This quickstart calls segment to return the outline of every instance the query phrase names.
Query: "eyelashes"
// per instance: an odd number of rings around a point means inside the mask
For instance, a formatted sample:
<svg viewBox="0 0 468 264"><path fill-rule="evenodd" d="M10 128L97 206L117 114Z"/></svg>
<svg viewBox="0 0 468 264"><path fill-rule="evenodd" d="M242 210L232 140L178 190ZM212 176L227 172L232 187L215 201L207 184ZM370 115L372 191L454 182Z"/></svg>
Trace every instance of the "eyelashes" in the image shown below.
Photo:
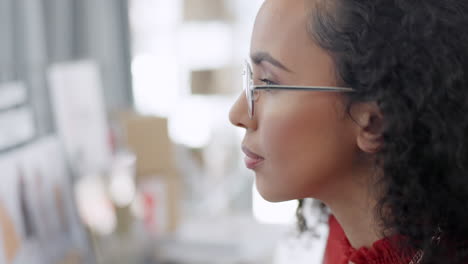
<svg viewBox="0 0 468 264"><path fill-rule="evenodd" d="M265 78L261 79L257 79L261 82L265 84L263 85L270 85L275 86L273 85L277 85L279 84L275 82ZM263 91L267 93L267 94L271 94L276 92L278 90L274 89L264 89Z"/></svg>
<svg viewBox="0 0 468 264"><path fill-rule="evenodd" d="M262 82L266 85L276 85L278 84L268 79L264 78L265 79L260 79L258 80Z"/></svg>

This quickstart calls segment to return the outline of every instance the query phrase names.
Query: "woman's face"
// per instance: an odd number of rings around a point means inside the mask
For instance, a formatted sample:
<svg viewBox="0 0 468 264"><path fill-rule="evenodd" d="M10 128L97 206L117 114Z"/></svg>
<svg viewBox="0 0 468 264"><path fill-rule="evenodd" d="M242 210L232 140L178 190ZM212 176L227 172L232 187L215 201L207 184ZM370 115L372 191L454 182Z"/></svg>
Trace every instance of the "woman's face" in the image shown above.
<svg viewBox="0 0 468 264"><path fill-rule="evenodd" d="M243 147L263 158L255 161L251 159L247 159L248 166L255 171L257 189L266 200L274 202L310 197L319 198L341 182L351 170L357 148L355 142L354 128L355 124L345 113L343 94L332 92L294 91L277 90L272 92L261 91L255 105L255 114L253 119L249 119L246 99L243 93L232 107L229 120L235 125L246 129ZM257 17L253 33L251 47L253 77L255 85L264 84L265 79L280 85L328 86L339 86L335 74L334 65L330 56L313 42L307 31L308 16L311 6L304 0L266 0ZM269 60L269 55L283 66Z"/></svg>

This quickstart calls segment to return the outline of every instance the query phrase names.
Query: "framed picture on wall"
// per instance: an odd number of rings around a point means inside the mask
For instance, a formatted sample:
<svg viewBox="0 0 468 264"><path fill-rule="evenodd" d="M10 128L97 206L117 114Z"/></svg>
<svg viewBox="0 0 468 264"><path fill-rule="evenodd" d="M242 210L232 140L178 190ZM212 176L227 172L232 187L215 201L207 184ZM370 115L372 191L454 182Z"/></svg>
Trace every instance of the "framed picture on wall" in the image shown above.
<svg viewBox="0 0 468 264"><path fill-rule="evenodd" d="M0 168L2 172L2 184L0 187L0 263L11 264L17 257L22 247L21 230L21 218L18 210L17 201L18 194L17 193L17 188L10 188L15 185L15 176L14 159L8 158L4 158L0 160Z"/></svg>
<svg viewBox="0 0 468 264"><path fill-rule="evenodd" d="M46 224L42 231L43 236L39 238L39 244L49 246L44 249L48 263L73 263L80 264L94 263L94 253L89 240L88 234L78 214L73 188L72 178L64 157L64 148L57 136L51 136L42 139L28 147L28 153L24 158L27 169L30 174L33 185L37 187L37 199L42 200L42 204L37 204L36 212L41 219L41 222ZM47 212L41 215L40 212Z"/></svg>
<svg viewBox="0 0 468 264"><path fill-rule="evenodd" d="M33 141L34 142L0 155L0 169L2 173L2 185L0 185L0 263L11 264L53 264L57 263L90 264L95 263L95 255L86 230L78 214L74 198L70 172L67 167L61 145L57 137L52 136Z"/></svg>

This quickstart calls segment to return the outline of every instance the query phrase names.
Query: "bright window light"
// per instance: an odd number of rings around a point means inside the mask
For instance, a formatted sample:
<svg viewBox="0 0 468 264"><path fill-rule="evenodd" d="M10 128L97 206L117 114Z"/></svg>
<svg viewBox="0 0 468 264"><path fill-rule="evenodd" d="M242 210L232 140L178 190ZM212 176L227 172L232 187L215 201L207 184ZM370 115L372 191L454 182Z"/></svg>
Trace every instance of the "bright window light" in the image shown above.
<svg viewBox="0 0 468 264"><path fill-rule="evenodd" d="M200 97L195 96L191 96L180 101L178 106L171 115L169 119L169 137L175 142L193 148L200 148L206 145L210 140L212 128L213 112L207 101Z"/></svg>
<svg viewBox="0 0 468 264"><path fill-rule="evenodd" d="M134 28L142 30L149 30L154 31L159 30L170 30L181 21L182 17L181 9L183 4L182 0L134 0L130 1L130 18L133 29Z"/></svg>
<svg viewBox="0 0 468 264"><path fill-rule="evenodd" d="M139 55L134 58L132 62L133 87L135 104L138 111L145 114L151 114L166 117L176 105L180 90L180 77L176 57L167 52L160 52L160 54L151 54Z"/></svg>
<svg viewBox="0 0 468 264"><path fill-rule="evenodd" d="M206 23L200 23L192 22L181 25L179 40L179 49L181 57L181 62L187 67L193 70L202 69L207 69L220 68L229 64L233 54L232 40L232 30L230 25L218 22Z"/></svg>
<svg viewBox="0 0 468 264"><path fill-rule="evenodd" d="M190 96L179 100L178 105L171 114L169 118L169 137L175 142L193 148L200 148L206 146L211 139L213 131L220 122L227 123L227 118L232 102L229 97L217 96Z"/></svg>
<svg viewBox="0 0 468 264"><path fill-rule="evenodd" d="M255 183L252 190L253 200L253 212L255 219L261 223L270 224L280 224L289 225L295 223L295 213L297 206L297 201L292 201L277 203L271 203L263 199L256 189Z"/></svg>

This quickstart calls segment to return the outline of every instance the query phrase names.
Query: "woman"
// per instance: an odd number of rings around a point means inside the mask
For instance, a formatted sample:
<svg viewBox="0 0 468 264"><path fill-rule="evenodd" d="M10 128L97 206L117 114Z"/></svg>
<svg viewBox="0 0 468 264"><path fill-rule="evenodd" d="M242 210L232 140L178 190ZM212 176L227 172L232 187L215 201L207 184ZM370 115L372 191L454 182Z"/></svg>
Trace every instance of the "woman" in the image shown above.
<svg viewBox="0 0 468 264"><path fill-rule="evenodd" d="M468 263L466 240L468 236L468 117L468 1L457 0L266 0L257 17L251 43L251 66L246 66L244 92L230 110L230 122L246 130L242 147L246 155L246 166L255 171L257 189L266 200L274 202L311 197L321 201L333 212L330 220L331 229L325 264L357 263Z"/></svg>

